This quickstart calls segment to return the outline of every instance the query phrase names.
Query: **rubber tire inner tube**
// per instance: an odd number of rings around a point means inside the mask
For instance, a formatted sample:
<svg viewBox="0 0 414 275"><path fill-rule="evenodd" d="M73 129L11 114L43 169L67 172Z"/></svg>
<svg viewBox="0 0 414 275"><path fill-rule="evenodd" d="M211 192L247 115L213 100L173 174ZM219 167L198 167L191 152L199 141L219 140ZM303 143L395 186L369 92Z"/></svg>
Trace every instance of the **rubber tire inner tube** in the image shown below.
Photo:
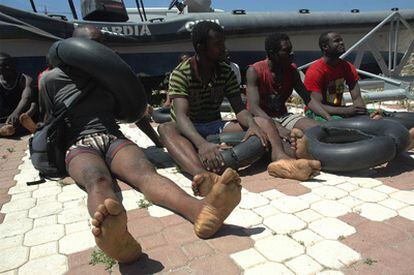
<svg viewBox="0 0 414 275"><path fill-rule="evenodd" d="M384 114L384 118L388 120L395 121L396 121L402 124L403 125L408 129L414 128L414 113L412 112L389 112L385 111Z"/></svg>
<svg viewBox="0 0 414 275"><path fill-rule="evenodd" d="M321 161L322 170L330 172L343 172L354 171L373 167L391 160L406 150L409 144L409 134L407 129L400 124L385 119L375 120L364 117L353 118L330 121L318 126L307 129L305 132L308 142L308 149L313 158Z"/></svg>
<svg viewBox="0 0 414 275"><path fill-rule="evenodd" d="M234 146L232 148L220 151L224 159L225 167L230 167L236 170L242 167L248 166L261 158L265 152L265 149L262 144L260 140L257 136L253 136L249 137L246 141L242 142L243 137L245 136L246 132L237 132L233 133L222 133L220 134L207 136L206 140L210 142L218 144L223 143Z"/></svg>
<svg viewBox="0 0 414 275"><path fill-rule="evenodd" d="M153 111L152 116L152 120L153 118L154 122L159 123L159 124L171 121L171 115L170 117L171 108L169 107L161 107ZM224 99L222 104L220 106L220 112L232 112L232 109L230 104L228 100L226 99Z"/></svg>
<svg viewBox="0 0 414 275"><path fill-rule="evenodd" d="M160 124L163 123L171 121L171 111L170 107L162 107L153 111L151 116L152 116L153 121Z"/></svg>
<svg viewBox="0 0 414 275"><path fill-rule="evenodd" d="M121 59L121 57L109 48L97 42L82 38L69 38L54 43L49 50L49 56L51 64L55 67L69 66L81 71L96 80L98 83L112 94L115 100L115 115L116 119L122 122L130 123L135 122L142 118L146 110L147 104L146 93L139 79L126 62Z"/></svg>

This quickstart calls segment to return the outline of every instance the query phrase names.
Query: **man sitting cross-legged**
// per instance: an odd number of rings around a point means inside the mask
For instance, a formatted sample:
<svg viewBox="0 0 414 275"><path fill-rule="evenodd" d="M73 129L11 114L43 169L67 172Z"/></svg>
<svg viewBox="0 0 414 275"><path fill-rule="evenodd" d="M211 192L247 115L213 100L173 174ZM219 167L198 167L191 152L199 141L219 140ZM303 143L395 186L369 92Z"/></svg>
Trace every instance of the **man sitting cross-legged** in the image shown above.
<svg viewBox="0 0 414 275"><path fill-rule="evenodd" d="M311 94L312 101L318 102L318 106L323 106L317 109L310 105L306 112L307 116L316 120L321 121L364 115L369 115L376 120L382 117L380 111L367 109L363 100L358 82L359 79L357 71L353 64L340 58L345 51L345 45L343 39L340 34L334 31L328 31L321 34L319 38L319 46L322 52L323 56L308 68L304 83L307 89ZM345 106L343 99L343 95L345 91L345 85L348 86L352 99L352 104ZM411 142L408 149L414 148L414 127L409 130Z"/></svg>
<svg viewBox="0 0 414 275"><path fill-rule="evenodd" d="M284 171L292 178L301 179L307 179L319 169L313 167L308 160L294 160L285 153L277 129L272 121L260 117L254 118L245 108L242 102L239 85L235 75L229 65L225 63L225 42L224 31L218 24L210 22L201 22L194 26L192 33L193 44L196 54L190 58L178 65L172 74L169 86L169 94L173 101L171 114L173 122L163 124L159 126L160 138L172 157L184 171L192 175L198 175L206 172L221 173L223 169L224 163L222 156L219 151L220 146L206 141L206 136L226 132L239 132L247 129L246 139L253 135L257 135L265 146L270 145L272 161L284 161L282 165L277 166L276 172L272 170L271 174L277 176L279 172ZM236 114L238 123L221 121L219 106L226 96ZM199 186L193 186L195 194L200 194Z"/></svg>
<svg viewBox="0 0 414 275"><path fill-rule="evenodd" d="M122 263L128 263L137 260L141 254L141 247L128 231L126 211L115 194L114 187L114 179L120 179L144 194L146 198L155 204L165 207L183 216L193 223L195 232L200 238L209 238L220 228L223 222L240 201L241 195L240 179L234 170L228 168L221 176L205 173L194 177L193 184L202 187L206 186L206 197L201 200L195 199L186 193L169 179L158 174L139 147L123 135L120 131L114 115L115 101L111 93L99 84L92 88L88 77L82 72L78 70L67 71L66 68L54 68L40 78L40 107L46 118L52 114L55 104L59 104L64 98L79 91L79 87L90 87L87 95L83 98L70 109L65 119L65 140L68 148L65 161L68 173L80 187L88 193L87 205L89 213L92 217L93 233L96 243L106 254Z"/></svg>

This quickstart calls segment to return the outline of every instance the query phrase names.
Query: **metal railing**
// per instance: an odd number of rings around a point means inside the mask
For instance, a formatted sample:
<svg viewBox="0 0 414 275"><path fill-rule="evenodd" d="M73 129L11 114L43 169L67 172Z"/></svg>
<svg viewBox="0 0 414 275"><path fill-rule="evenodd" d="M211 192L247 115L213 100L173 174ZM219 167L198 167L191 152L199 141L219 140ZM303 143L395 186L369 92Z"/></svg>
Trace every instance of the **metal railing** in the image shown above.
<svg viewBox="0 0 414 275"><path fill-rule="evenodd" d="M340 56L342 59L346 57L352 52L356 52L354 63L358 73L367 77L383 81L385 83L383 91L375 92L371 92L361 89L363 98L367 102L407 99L414 99L414 94L410 88L410 83L394 78L400 75L401 71L407 63L414 50L414 31L409 24L401 15L397 10L387 17L363 37L349 48L345 53ZM388 23L390 23L388 42L388 63L387 65L375 42L375 34L384 27ZM378 75L359 69L365 52L370 52L373 56L383 75ZM413 38L410 43L399 62L398 61L398 52L400 32L400 23L405 26L408 32ZM299 71L305 69L314 63L316 60L299 67ZM345 101L351 100L349 96L344 96Z"/></svg>

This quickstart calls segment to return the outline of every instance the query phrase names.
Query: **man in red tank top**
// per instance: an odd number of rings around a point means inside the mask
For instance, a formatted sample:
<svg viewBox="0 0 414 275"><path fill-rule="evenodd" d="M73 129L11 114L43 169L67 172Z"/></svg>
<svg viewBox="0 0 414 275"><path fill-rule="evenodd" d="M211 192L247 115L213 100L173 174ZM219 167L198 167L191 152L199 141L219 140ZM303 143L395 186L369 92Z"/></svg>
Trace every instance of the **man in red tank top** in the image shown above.
<svg viewBox="0 0 414 275"><path fill-rule="evenodd" d="M294 127L299 128L298 135L303 136L302 130L320 124L317 122L307 118L302 115L288 113L286 106L286 102L295 88L307 105L310 100L309 94L305 89L295 65L292 62L292 45L288 36L283 33L276 33L267 37L265 43L265 47L267 55L266 59L255 63L248 68L246 76L247 83L247 108L254 116L263 118L274 121L271 125L277 129L281 137L286 140L290 139L290 132ZM320 168L320 162L314 160L286 158L271 163L268 168L270 174L277 177L288 178L296 178L291 176L298 167L309 169L313 171L309 178L318 172ZM298 158L297 150L292 154ZM292 141L296 143L296 138ZM287 153L288 149L284 149ZM284 171L287 173L280 173Z"/></svg>
<svg viewBox="0 0 414 275"><path fill-rule="evenodd" d="M291 95L294 88L307 105L310 101L310 97L302 82L298 71L295 64L292 63L293 54L291 41L287 35L283 33L276 33L267 37L265 43L265 47L267 58L251 65L247 71L246 77L247 83L248 109L256 116L273 119L278 129L282 136L286 136L292 128L298 128L302 130L318 125L319 123L302 115L289 113L286 107L286 102ZM314 105L314 102L309 103Z"/></svg>

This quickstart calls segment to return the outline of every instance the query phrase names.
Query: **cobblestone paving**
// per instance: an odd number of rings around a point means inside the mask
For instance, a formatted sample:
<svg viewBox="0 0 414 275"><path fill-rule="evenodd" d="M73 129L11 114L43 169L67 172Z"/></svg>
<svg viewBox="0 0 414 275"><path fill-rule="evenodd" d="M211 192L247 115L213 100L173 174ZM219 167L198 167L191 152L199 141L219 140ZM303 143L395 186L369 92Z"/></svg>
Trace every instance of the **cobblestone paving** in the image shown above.
<svg viewBox="0 0 414 275"><path fill-rule="evenodd" d="M127 265L115 265L111 272L115 274L137 274L160 273L185 274L396 274L412 274L414 269L414 202L413 181L414 155L408 153L389 164L359 173L340 175L322 173L314 179L304 182L276 179L267 175L265 163L258 163L253 167L240 172L242 179L242 202L226 220L226 224L212 240L202 240L197 238L190 223L174 213L153 205L146 209L140 208L141 194L120 182L120 195L128 216L128 226L132 234L141 244L145 253L138 263ZM1 140L0 147L0 274L108 274L103 264L90 266L91 253L95 247L86 206L86 194L68 179L28 187L25 182L37 179L37 175L28 158L27 137L20 140ZM179 172L165 151L153 147L151 142L137 128L123 124L121 130L134 141L144 148L146 154L162 174L170 178L190 194L191 181Z"/></svg>

